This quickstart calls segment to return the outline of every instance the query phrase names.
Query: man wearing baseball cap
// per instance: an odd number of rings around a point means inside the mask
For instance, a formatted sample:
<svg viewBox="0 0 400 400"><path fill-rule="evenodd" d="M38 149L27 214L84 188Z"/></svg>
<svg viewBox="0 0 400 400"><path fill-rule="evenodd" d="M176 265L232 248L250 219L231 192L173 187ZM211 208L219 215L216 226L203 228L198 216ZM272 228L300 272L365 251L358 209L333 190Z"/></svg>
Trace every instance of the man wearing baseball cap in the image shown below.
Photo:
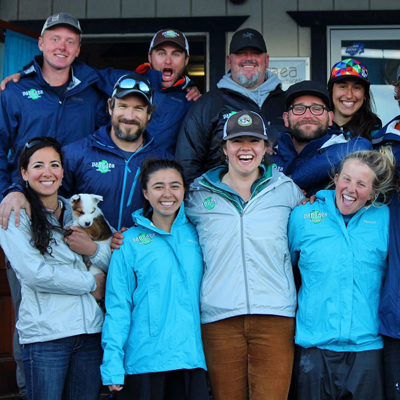
<svg viewBox="0 0 400 400"><path fill-rule="evenodd" d="M201 95L194 82L184 75L185 69L189 61L189 44L185 34L176 29L162 29L155 34L150 45L148 55L148 62L139 66L136 70L147 78L151 83L154 89L154 100L157 108L148 127L149 132L166 151L174 153L176 142L180 126L186 113L190 107ZM106 98L110 96L115 83L123 74L128 74L133 71L119 70L109 68L102 70L91 68L93 85L97 87L99 92L105 94ZM82 31L78 20L69 14L61 13L48 18L43 28L43 32L57 25L68 25L81 35ZM6 84L11 81L18 82L19 74L15 74L1 81L1 87L4 91ZM22 72L22 77L31 66L27 66Z"/></svg>
<svg viewBox="0 0 400 400"><path fill-rule="evenodd" d="M312 81L303 81L289 87L286 93L286 110L283 114L285 125L291 133L280 132L273 159L279 170L292 178L297 185L309 196L326 187L329 183L333 172L347 154L356 151L373 149L370 143L367 139L356 136L348 141L341 132L328 129L334 118L326 85Z"/></svg>
<svg viewBox="0 0 400 400"><path fill-rule="evenodd" d="M80 52L82 30L79 21L74 17L65 13L51 15L45 22L37 44L43 54L36 57L32 63L25 68L19 83L10 82L6 91L2 92L0 98L0 193L12 183L18 181L21 175L18 166L20 154L26 142L33 137L47 135L55 137L62 145L66 145L91 134L99 127L107 123L106 104L107 97L92 85L100 80L92 69L76 58ZM25 399L25 380L22 363L18 352L19 346L17 336L14 341L15 358L17 362L17 382L20 389L20 398ZM14 272L10 267L7 271L17 320L18 316L20 288Z"/></svg>
<svg viewBox="0 0 400 400"><path fill-rule="evenodd" d="M250 28L246 28L235 33L231 39L229 54L227 58L229 70L219 82L216 87L203 96L189 111L181 127L177 143L176 158L184 166L186 179L190 182L207 170L218 165L220 157L219 140L222 136L222 130L225 122L231 112L246 109L258 112L264 120L271 142L275 141L279 132L284 129L282 114L285 109L285 95L281 88L281 83L276 74L268 71L269 57L264 39L260 32Z"/></svg>

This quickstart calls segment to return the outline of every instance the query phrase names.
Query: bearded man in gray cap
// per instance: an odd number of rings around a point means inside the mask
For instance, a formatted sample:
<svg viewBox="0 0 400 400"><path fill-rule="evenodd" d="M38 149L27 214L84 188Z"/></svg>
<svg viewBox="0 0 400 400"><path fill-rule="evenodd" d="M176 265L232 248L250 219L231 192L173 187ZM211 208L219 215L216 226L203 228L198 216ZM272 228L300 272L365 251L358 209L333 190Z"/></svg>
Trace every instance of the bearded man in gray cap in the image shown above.
<svg viewBox="0 0 400 400"><path fill-rule="evenodd" d="M277 75L267 70L269 62L266 45L261 33L253 29L242 29L234 34L231 41L229 54L227 58L229 70L218 83L216 88L207 93L190 109L185 118L178 136L176 155L177 160L182 164L188 182L192 181L206 171L220 164L220 155L219 142L222 137L223 126L231 113L245 109L259 113L263 119L268 132L268 136L272 141L276 140L279 131L284 129L282 114L285 109L285 95L281 88L281 83Z"/></svg>

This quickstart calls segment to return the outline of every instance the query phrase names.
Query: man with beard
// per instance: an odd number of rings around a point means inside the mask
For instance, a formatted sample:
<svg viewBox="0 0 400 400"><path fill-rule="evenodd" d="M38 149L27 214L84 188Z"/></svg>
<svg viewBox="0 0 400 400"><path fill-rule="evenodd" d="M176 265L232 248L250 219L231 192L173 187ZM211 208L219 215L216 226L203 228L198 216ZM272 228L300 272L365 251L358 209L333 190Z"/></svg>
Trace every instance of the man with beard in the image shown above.
<svg viewBox="0 0 400 400"><path fill-rule="evenodd" d="M176 158L182 165L185 171L185 177L189 183L206 171L220 164L221 153L219 144L222 139L223 128L227 118L233 113L245 109L257 112L263 119L268 132L268 136L272 142L276 141L279 132L284 129L282 114L285 109L285 95L281 88L281 83L276 74L268 71L269 59L265 42L261 34L256 30L247 28L239 31L233 35L227 60L230 69L219 82L216 88L207 93L191 107L182 124L178 137L176 152Z"/></svg>
<svg viewBox="0 0 400 400"><path fill-rule="evenodd" d="M340 131L335 131L328 129L332 123L334 114L330 109L330 103L328 91L325 85L311 81L303 81L291 86L286 93L286 111L283 115L285 126L290 129L290 133L280 132L273 159L279 170L292 178L307 196L311 196L328 185L341 161L349 153L362 150L371 150L373 145L367 140L357 136L348 141Z"/></svg>
<svg viewBox="0 0 400 400"><path fill-rule="evenodd" d="M154 93L152 86L143 76L137 73L131 73L120 78L115 85L111 97L108 101L108 110L111 117L111 125L102 127L89 137L75 142L63 148L64 156L64 176L60 194L66 197L79 193L90 193L103 196L103 201L100 205L105 216L111 225L118 230L132 225L131 213L142 206L143 196L138 177L141 165L144 160L151 157L162 158L172 158L169 154L158 147L146 129L156 106L152 105ZM20 208L26 208L30 205L18 198L8 204L21 204ZM1 226L6 227L6 219L8 222L7 210L3 210ZM20 193L11 193L7 196L24 196ZM19 217L15 209L17 223Z"/></svg>

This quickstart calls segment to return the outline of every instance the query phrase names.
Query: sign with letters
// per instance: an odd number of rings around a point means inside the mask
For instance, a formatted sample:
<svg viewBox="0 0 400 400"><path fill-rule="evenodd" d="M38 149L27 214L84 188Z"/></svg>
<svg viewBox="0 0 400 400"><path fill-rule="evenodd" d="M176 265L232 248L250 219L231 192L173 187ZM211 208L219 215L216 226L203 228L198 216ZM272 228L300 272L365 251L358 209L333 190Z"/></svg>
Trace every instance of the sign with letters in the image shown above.
<svg viewBox="0 0 400 400"><path fill-rule="evenodd" d="M306 80L310 79L310 57L270 57L269 68L270 71L277 74L279 78L282 82L282 89L287 91L287 88L293 84Z"/></svg>

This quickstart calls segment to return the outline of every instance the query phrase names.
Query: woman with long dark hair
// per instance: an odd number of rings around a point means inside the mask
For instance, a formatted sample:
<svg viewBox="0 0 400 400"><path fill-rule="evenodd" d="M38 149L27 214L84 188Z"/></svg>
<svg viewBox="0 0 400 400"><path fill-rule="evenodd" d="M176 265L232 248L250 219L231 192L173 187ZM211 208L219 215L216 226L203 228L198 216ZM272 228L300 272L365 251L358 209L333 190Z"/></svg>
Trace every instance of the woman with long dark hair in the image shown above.
<svg viewBox="0 0 400 400"><path fill-rule="evenodd" d="M346 137L351 138L355 136L360 136L371 140L375 132L381 128L382 124L380 120L374 111L375 107L372 94L370 90L370 84L366 67L358 61L352 58L348 58L337 63L332 67L331 74L328 84L328 89L334 115L332 129L341 131Z"/></svg>
<svg viewBox="0 0 400 400"><path fill-rule="evenodd" d="M7 230L0 230L0 243L20 283L22 297L17 324L20 342L23 346L22 357L25 371L28 400L97 400L101 386L100 367L102 354L100 333L102 329L104 314L96 302L104 297L105 274L93 275L89 272L81 255L88 256L101 269L106 270L110 257L110 247L95 244L86 233L75 226L71 235L65 236L65 228L72 225L72 212L69 202L57 195L63 176L63 158L60 144L52 137L36 137L27 142L20 156L20 168L23 181L24 193L31 205L31 220L22 209L19 227L15 226L13 213Z"/></svg>

